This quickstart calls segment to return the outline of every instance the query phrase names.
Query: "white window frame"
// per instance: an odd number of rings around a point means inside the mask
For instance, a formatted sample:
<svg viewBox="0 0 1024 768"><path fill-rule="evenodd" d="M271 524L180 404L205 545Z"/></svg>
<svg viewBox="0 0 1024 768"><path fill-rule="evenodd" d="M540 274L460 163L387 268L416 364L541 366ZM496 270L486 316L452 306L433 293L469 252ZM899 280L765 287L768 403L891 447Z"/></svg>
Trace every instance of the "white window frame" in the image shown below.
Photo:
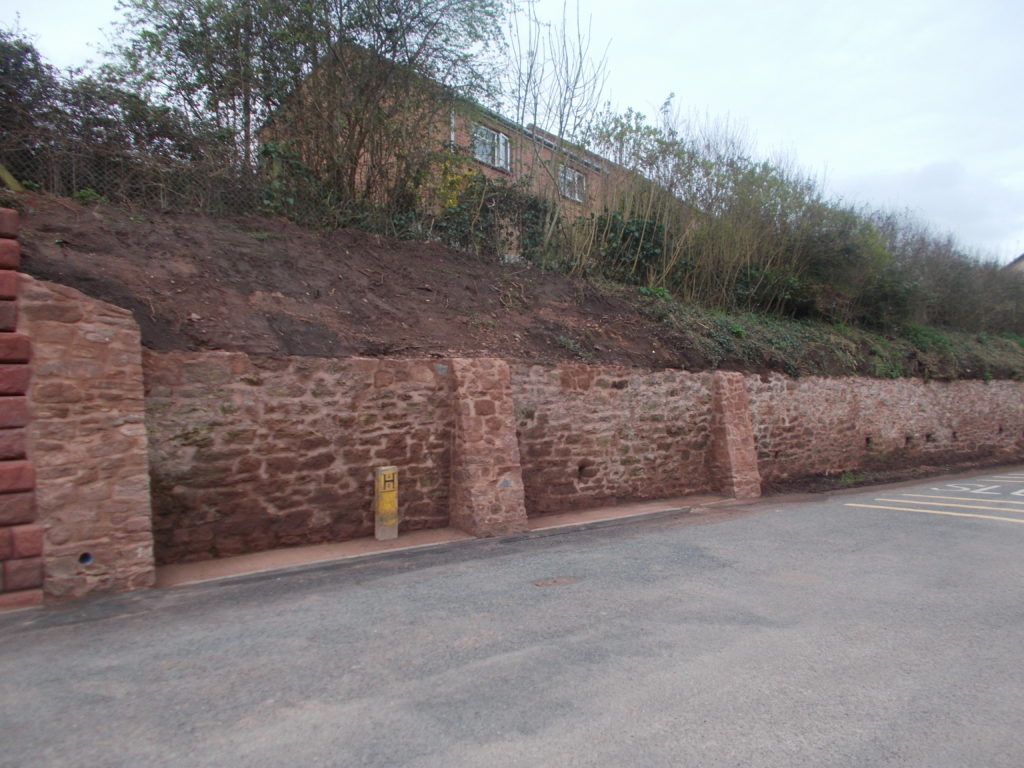
<svg viewBox="0 0 1024 768"><path fill-rule="evenodd" d="M510 161L509 140L507 135L483 125L474 123L472 130L472 150L473 156L477 161L502 170L508 171L510 167Z"/></svg>
<svg viewBox="0 0 1024 768"><path fill-rule="evenodd" d="M584 202L586 191L586 175L580 171L562 163L559 168L558 179L558 184L560 195L576 202Z"/></svg>

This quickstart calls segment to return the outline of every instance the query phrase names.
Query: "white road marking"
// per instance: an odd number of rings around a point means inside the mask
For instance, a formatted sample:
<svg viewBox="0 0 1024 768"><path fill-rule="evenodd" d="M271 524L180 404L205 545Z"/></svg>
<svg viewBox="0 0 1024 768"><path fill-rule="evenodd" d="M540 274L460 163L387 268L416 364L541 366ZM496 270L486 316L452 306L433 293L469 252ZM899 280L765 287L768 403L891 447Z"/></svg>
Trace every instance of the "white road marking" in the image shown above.
<svg viewBox="0 0 1024 768"><path fill-rule="evenodd" d="M997 489L1002 487L1002 485L987 485L979 483L960 483L956 484L949 484L942 486L930 488L931 490L938 491L958 491L989 495L999 495L992 493L992 489Z"/></svg>

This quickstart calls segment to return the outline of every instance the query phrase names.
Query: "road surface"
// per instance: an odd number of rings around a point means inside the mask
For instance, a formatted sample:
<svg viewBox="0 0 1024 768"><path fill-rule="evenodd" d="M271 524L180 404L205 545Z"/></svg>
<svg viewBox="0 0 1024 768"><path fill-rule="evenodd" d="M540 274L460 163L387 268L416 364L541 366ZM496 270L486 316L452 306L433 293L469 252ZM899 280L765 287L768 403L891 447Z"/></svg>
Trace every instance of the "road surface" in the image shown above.
<svg viewBox="0 0 1024 768"><path fill-rule="evenodd" d="M535 538L480 542L427 552L101 599L71 607L0 615L0 765L11 766L407 766L443 768L521 766L829 766L1024 766L1024 467L1014 471L789 501L771 499L741 508Z"/></svg>

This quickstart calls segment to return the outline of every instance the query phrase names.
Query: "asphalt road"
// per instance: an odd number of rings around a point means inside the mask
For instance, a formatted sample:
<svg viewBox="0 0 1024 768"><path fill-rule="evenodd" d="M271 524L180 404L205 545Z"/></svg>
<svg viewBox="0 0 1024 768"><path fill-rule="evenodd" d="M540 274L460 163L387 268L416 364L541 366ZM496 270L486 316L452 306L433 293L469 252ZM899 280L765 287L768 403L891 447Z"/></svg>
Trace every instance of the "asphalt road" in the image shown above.
<svg viewBox="0 0 1024 768"><path fill-rule="evenodd" d="M789 502L770 500L739 509L535 538L471 543L442 550L97 600L73 607L0 615L0 764L7 766L487 766L928 766L1024 766L1024 467L1012 472Z"/></svg>

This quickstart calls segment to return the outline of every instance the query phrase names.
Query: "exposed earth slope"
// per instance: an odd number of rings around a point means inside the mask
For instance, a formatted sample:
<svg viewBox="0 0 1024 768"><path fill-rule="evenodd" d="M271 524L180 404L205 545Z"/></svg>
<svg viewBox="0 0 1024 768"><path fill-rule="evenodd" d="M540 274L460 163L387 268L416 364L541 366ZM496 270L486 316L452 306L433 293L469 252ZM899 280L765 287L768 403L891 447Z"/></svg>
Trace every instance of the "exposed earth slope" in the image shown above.
<svg viewBox="0 0 1024 768"><path fill-rule="evenodd" d="M329 356L366 355L494 355L542 361L577 358L583 346L594 360L642 366L701 365L670 339L659 339L658 325L627 301L582 280L528 266L506 266L435 243L400 241L349 229L325 233L306 231L283 219L257 218L214 220L198 216L127 211L107 205L83 206L68 200L32 196L23 198L23 262L25 271L37 277L65 284L133 311L142 328L144 345L156 349L219 348L265 354Z"/></svg>
<svg viewBox="0 0 1024 768"><path fill-rule="evenodd" d="M84 206L73 201L25 193L5 199L23 212L23 269L34 276L75 287L89 295L132 310L141 327L144 345L154 349L223 349L270 355L345 356L493 356L539 362L570 360L654 368L776 370L792 374L920 375L934 378L1019 376L1024 369L1024 349L1008 340L964 340L962 350L928 349L905 342L819 324L708 313L626 287L549 271L530 265L506 265L433 242L401 241L353 230L315 233L278 218L255 217L223 219L118 208L104 203Z"/></svg>

